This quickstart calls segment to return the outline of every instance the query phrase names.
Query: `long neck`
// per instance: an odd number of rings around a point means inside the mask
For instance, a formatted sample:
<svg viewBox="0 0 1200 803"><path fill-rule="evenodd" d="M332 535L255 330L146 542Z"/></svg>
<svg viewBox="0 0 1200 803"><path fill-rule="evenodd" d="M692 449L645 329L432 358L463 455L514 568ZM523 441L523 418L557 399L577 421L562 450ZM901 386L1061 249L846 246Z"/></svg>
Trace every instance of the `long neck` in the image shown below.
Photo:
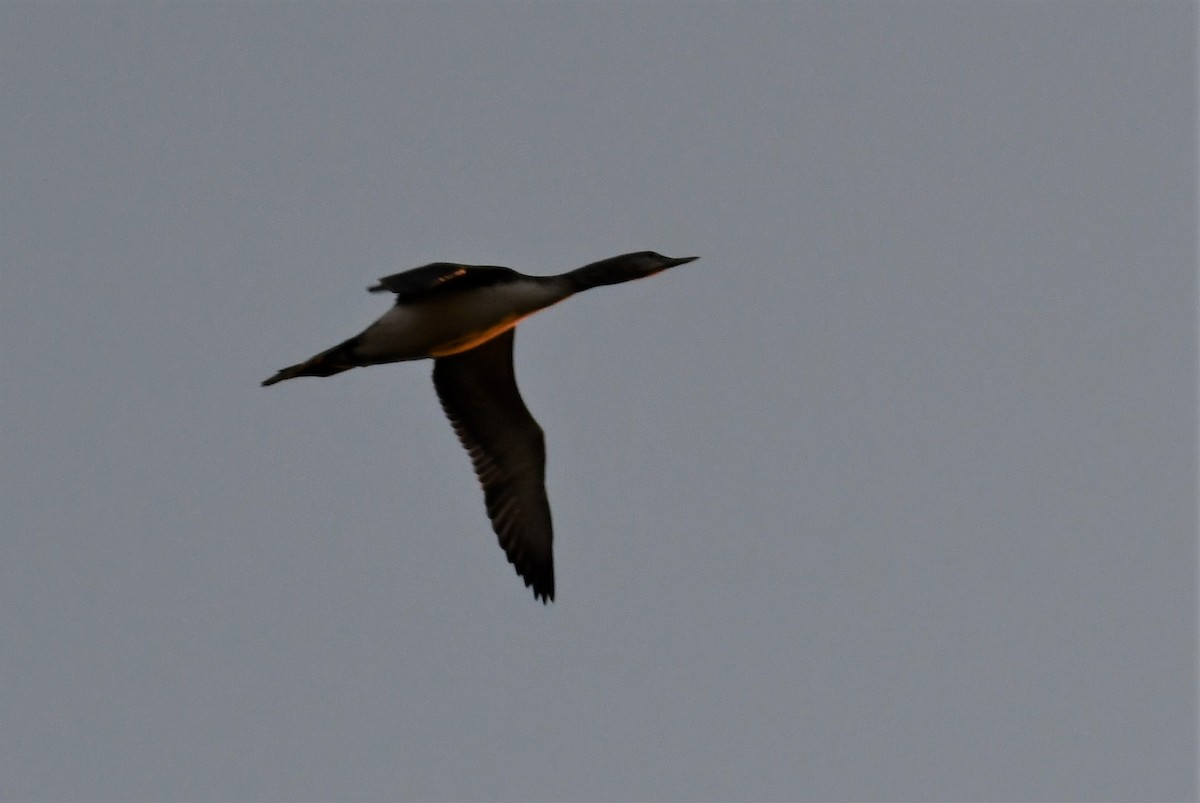
<svg viewBox="0 0 1200 803"><path fill-rule="evenodd" d="M619 262L622 258L612 258L593 263L568 272L561 276L570 282L574 292L581 292L585 290L600 286L623 283L639 277L622 268Z"/></svg>

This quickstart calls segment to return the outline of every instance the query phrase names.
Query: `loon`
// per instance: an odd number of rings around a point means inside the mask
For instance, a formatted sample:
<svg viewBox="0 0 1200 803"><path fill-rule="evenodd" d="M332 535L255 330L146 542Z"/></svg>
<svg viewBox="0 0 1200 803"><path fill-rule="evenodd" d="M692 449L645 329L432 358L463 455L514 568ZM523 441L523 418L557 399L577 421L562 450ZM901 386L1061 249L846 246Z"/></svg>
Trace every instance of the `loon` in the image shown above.
<svg viewBox="0 0 1200 803"><path fill-rule="evenodd" d="M551 514L544 483L545 453L543 432L523 402L516 383L513 364L514 328L526 317L588 289L640 279L694 261L700 257L671 258L647 250L610 258L555 276L529 276L506 267L435 263L382 278L368 292L395 294L395 306L359 334L303 362L280 370L261 384L267 386L301 376L327 377L361 366L433 358L433 382L441 406L470 457L484 493L487 514L509 562L543 605L555 598Z"/></svg>

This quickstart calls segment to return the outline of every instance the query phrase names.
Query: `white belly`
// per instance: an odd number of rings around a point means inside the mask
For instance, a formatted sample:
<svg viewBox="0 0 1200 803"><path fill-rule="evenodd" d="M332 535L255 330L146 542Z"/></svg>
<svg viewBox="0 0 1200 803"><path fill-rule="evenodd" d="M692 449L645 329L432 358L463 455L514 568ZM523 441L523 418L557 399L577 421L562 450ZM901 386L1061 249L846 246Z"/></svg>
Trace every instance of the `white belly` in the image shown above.
<svg viewBox="0 0 1200 803"><path fill-rule="evenodd" d="M364 331L355 351L356 355L368 360L386 362L446 356L468 350L515 326L520 320L565 298L567 294L558 288L540 283L516 282L394 307Z"/></svg>

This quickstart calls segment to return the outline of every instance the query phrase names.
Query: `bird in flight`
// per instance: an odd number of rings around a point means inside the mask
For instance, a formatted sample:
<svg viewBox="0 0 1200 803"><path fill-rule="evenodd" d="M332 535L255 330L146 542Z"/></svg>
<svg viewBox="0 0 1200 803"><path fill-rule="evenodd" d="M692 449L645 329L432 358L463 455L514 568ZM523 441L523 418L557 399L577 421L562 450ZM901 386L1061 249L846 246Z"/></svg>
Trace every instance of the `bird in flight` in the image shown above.
<svg viewBox="0 0 1200 803"><path fill-rule="evenodd" d="M643 278L698 259L694 257L670 258L647 250L614 257L555 276L529 276L505 267L436 263L382 278L368 291L395 293L395 305L361 333L298 364L283 369L261 383L264 387L301 376L328 377L354 368L386 363L433 358L433 384L444 411L470 458L483 489L487 513L507 557L525 583L543 603L554 599L555 587L552 552L552 522L545 486L545 452L543 431L525 406L516 384L512 355L516 325L523 319L584 290Z"/></svg>

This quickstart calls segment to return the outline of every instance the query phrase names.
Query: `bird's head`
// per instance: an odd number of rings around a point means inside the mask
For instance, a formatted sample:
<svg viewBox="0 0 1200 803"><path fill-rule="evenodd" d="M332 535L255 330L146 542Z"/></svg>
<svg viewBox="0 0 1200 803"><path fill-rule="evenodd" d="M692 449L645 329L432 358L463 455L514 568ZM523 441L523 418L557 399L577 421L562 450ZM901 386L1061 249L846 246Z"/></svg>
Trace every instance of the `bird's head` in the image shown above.
<svg viewBox="0 0 1200 803"><path fill-rule="evenodd" d="M641 251L622 255L591 264L572 272L582 288L621 283L650 276L676 266L696 261L699 257L670 258L651 251Z"/></svg>

